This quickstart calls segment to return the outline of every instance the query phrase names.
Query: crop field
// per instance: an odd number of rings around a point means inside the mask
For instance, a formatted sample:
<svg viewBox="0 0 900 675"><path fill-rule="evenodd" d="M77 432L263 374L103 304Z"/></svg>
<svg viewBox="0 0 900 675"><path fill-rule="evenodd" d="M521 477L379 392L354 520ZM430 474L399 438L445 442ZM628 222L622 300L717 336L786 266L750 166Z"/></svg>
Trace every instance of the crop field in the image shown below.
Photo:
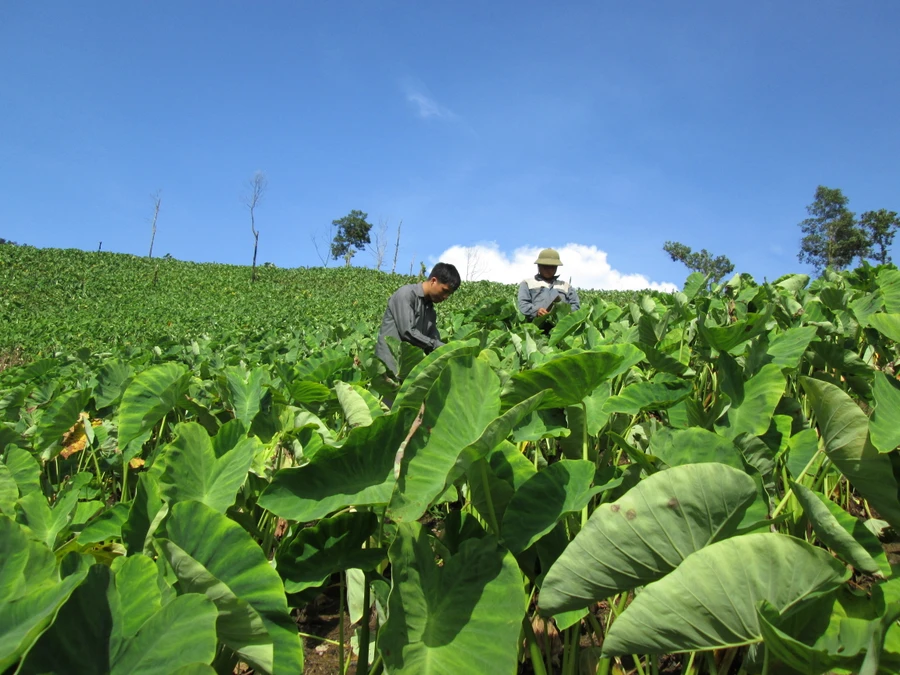
<svg viewBox="0 0 900 675"><path fill-rule="evenodd" d="M891 673L900 672L900 382L900 271L889 264L811 278L795 273L761 285L741 275L712 288L695 272L677 294L584 292L578 312L557 305L545 325L525 322L515 309L513 286L469 282L437 310L446 345L428 356L404 343L392 343L402 372L395 382L373 354L378 323L390 292L414 278L355 268L281 270L263 266L253 285L248 268L0 245L0 674L364 673L424 674Z"/></svg>

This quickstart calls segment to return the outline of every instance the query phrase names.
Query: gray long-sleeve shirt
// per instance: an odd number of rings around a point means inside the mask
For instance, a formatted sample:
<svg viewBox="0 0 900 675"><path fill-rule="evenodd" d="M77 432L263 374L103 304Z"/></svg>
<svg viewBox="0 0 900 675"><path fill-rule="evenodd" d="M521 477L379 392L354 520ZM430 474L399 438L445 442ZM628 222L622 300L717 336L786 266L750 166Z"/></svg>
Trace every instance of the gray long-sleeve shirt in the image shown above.
<svg viewBox="0 0 900 675"><path fill-rule="evenodd" d="M433 302L425 297L423 288L421 283L402 286L390 297L381 325L376 346L375 353L395 375L399 373L399 367L385 340L385 336L391 336L410 343L421 348L427 353L443 345L436 324L436 314Z"/></svg>
<svg viewBox="0 0 900 675"><path fill-rule="evenodd" d="M555 277L551 282L542 278L539 273L533 277L520 282L518 294L518 305L521 312L528 318L534 318L537 314L538 309L543 308L548 309L553 301L558 297L569 304L572 310L576 312L580 307L580 301L576 290L570 284Z"/></svg>

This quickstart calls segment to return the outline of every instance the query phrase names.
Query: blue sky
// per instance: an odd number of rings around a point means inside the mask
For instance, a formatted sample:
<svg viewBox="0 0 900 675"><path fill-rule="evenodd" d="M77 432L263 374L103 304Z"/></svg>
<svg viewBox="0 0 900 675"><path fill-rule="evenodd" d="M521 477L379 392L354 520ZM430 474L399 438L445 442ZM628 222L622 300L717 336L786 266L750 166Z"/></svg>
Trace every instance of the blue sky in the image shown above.
<svg viewBox="0 0 900 675"><path fill-rule="evenodd" d="M330 221L358 208L387 227L389 269L399 220L403 221L398 271L474 251L478 276L513 282L532 269L530 255L546 245L563 249L564 274L582 288L681 283L688 272L661 250L666 239L723 254L758 279L809 269L797 263L801 220L818 184L842 188L855 212L883 208L900 211L900 41L900 2L832 0L734 2L301 2L297 1L87 2L0 2L0 237L43 247L75 247L147 254L153 193L162 190L155 255L249 265L253 241L242 196L254 171L264 171L270 185L257 211L260 261L284 267L320 265L311 237L323 240ZM373 266L373 255L361 251L353 263Z"/></svg>

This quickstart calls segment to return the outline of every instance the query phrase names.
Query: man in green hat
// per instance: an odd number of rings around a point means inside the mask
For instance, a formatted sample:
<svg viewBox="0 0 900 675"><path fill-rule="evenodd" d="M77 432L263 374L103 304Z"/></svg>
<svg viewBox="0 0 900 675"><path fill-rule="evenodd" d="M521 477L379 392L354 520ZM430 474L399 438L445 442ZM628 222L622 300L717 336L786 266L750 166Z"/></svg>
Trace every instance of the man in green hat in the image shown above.
<svg viewBox="0 0 900 675"><path fill-rule="evenodd" d="M574 311L579 309L580 303L576 290L568 283L559 279L557 275L557 268L562 265L559 254L556 250L548 248L542 250L535 262L538 267L538 273L520 283L518 294L518 305L520 310L527 318L532 319L548 314L551 306L555 301L566 301Z"/></svg>

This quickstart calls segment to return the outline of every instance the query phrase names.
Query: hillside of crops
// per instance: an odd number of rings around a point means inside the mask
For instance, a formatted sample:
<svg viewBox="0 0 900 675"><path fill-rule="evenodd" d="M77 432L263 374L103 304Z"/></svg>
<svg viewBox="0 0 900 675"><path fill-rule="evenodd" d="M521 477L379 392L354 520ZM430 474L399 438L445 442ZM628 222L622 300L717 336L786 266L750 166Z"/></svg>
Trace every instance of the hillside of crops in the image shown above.
<svg viewBox="0 0 900 675"><path fill-rule="evenodd" d="M18 351L25 359L82 349L103 353L119 347L148 348L208 336L218 339L251 339L265 332L316 331L319 327L363 324L367 330L377 330L388 298L397 287L417 279L358 267L280 269L266 266L258 268L258 281L250 284L250 266L184 262L168 258L152 259L122 254L0 245L0 352ZM444 306L453 311L496 299L514 302L516 287L485 281L466 283ZM637 297L636 293L587 291L584 298L603 297L622 300Z"/></svg>
<svg viewBox="0 0 900 675"><path fill-rule="evenodd" d="M0 673L360 674L659 675L900 673L900 271L889 265L810 277L793 273L761 286L740 275L711 287L696 273L675 294L587 295L578 312L559 302L544 321L524 322L512 304L511 287L472 283L439 309L446 345L427 355L406 343L390 342L400 368L396 379L374 355L374 325L399 278L364 270L264 270L251 288L247 269L25 248L3 256L4 344L29 344L29 357L0 373ZM319 630L324 606L339 617L333 630ZM44 260L47 278L23 270ZM357 313L344 309L359 294Z"/></svg>

